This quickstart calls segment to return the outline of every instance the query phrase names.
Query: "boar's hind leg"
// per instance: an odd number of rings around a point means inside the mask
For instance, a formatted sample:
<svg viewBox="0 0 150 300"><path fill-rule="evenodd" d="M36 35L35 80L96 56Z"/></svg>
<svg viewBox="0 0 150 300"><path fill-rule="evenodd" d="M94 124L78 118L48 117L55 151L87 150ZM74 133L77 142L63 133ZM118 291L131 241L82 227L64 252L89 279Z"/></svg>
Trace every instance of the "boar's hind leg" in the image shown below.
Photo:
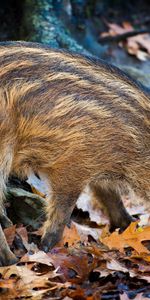
<svg viewBox="0 0 150 300"><path fill-rule="evenodd" d="M0 223L2 227L2 228L6 228L12 226L12 222L11 221L7 216L5 211L4 210L3 208L0 212Z"/></svg>
<svg viewBox="0 0 150 300"><path fill-rule="evenodd" d="M92 190L98 201L100 201L100 202L104 208L105 211L109 218L110 222L110 230L112 231L116 229L116 228L120 228L123 230L128 227L128 226L134 219L129 215L124 206L119 193L113 186L111 189L111 184L110 182L110 186L105 187L101 187L100 185L95 184L91 184L90 186Z"/></svg>

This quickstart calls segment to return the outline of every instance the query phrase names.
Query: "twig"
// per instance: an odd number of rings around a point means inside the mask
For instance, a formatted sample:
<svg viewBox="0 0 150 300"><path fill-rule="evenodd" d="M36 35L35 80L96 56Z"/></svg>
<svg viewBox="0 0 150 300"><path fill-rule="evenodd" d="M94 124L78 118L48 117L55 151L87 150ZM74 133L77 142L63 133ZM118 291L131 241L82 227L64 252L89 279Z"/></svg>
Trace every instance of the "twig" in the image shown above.
<svg viewBox="0 0 150 300"><path fill-rule="evenodd" d="M146 29L141 29L143 30L137 30L126 32L125 33L114 36L109 36L101 37L97 40L101 43L114 42L119 42L124 40L130 37L137 36L135 35L150 33L150 30Z"/></svg>

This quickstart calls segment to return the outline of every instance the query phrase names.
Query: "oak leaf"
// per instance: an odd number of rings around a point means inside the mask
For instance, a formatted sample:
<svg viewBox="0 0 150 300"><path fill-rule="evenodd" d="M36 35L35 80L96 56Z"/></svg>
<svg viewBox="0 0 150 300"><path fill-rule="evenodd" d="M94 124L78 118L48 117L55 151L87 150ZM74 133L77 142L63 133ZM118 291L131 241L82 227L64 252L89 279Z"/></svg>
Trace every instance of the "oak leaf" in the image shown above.
<svg viewBox="0 0 150 300"><path fill-rule="evenodd" d="M119 42L119 46L124 47L124 45L126 49L129 54L134 55L140 60L144 61L148 59L150 54L150 35L146 33L138 33L140 34L131 37L127 37L125 43L122 41ZM112 36L112 37L117 36L130 32L134 32L134 27L128 22L123 22L121 26L117 24L113 23L107 23L108 27L109 27L109 31L101 34L101 37Z"/></svg>
<svg viewBox="0 0 150 300"><path fill-rule="evenodd" d="M61 241L57 244L60 248L60 246L64 246L67 242L68 246L71 246L76 244L81 240L80 235L79 235L76 227L74 223L72 222L70 227L69 229L66 225L65 227Z"/></svg>
<svg viewBox="0 0 150 300"><path fill-rule="evenodd" d="M150 239L150 227L144 227L146 228L138 227L137 229L138 222L132 222L130 225L123 233L119 234L119 232L117 231L113 232L110 236L108 236L101 238L101 242L103 243L111 249L117 249L121 252L124 252L124 248L128 247L132 247L137 252L140 254L141 253L150 254L150 251L140 242L145 241Z"/></svg>
<svg viewBox="0 0 150 300"><path fill-rule="evenodd" d="M16 231L16 225L13 225L9 227L4 229L4 232L9 246L11 246L14 240Z"/></svg>

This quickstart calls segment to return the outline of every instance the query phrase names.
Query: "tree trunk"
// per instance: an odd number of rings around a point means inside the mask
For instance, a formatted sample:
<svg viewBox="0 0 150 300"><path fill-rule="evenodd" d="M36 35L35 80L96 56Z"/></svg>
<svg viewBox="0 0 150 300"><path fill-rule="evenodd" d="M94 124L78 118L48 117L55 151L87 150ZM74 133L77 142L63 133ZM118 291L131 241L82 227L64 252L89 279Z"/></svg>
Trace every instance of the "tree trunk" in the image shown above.
<svg viewBox="0 0 150 300"><path fill-rule="evenodd" d="M25 0L24 4L22 26L21 25L20 36L25 40L29 40L35 42L40 42L45 44L49 44L51 47L58 48L64 48L81 53L85 54L89 54L89 52L73 38L59 17L62 12L63 15L63 9L62 0L58 1L58 0L52 1L54 0Z"/></svg>

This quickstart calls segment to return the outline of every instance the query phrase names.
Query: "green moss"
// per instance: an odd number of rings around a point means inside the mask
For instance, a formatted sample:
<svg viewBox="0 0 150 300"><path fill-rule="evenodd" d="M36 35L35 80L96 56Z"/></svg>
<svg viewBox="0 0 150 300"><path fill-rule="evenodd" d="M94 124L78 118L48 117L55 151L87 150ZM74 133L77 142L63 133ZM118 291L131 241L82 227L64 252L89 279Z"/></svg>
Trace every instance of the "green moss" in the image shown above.
<svg viewBox="0 0 150 300"><path fill-rule="evenodd" d="M61 21L61 20L57 18L53 5L53 1L45 0L41 0L37 1L33 0L25 0L24 9L23 21L20 33L20 37L21 39L44 43L48 44L52 47L57 48L66 48L70 50L82 53L89 53L71 37L67 29Z"/></svg>

